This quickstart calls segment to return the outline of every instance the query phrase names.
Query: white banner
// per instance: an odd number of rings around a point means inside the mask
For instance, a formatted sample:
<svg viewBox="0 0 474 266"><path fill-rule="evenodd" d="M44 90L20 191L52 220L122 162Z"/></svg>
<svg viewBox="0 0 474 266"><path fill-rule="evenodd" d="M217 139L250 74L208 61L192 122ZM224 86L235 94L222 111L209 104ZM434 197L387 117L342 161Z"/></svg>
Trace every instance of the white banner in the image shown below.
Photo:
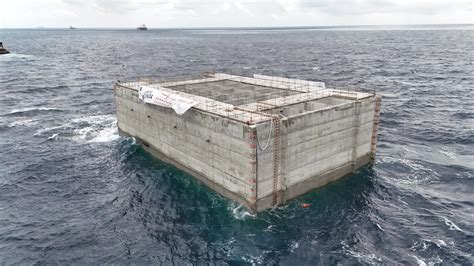
<svg viewBox="0 0 474 266"><path fill-rule="evenodd" d="M139 87L139 98L146 103L148 103L160 106L171 108L179 115L183 114L189 109L193 106L197 104L198 102L181 96L174 93L169 92L155 88L144 86Z"/></svg>

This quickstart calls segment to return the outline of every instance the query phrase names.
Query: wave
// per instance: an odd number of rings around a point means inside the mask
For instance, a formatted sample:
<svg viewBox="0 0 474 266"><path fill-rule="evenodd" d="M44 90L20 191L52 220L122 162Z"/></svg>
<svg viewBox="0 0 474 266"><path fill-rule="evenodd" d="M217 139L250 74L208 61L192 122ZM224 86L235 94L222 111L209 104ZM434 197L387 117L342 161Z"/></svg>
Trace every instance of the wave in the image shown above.
<svg viewBox="0 0 474 266"><path fill-rule="evenodd" d="M32 135L36 136L39 136L43 134L44 133L66 128L70 125L69 124L65 124L63 125L51 127L47 127L43 128L37 130L35 134Z"/></svg>
<svg viewBox="0 0 474 266"><path fill-rule="evenodd" d="M119 139L118 130L116 124L116 119L114 115L96 115L92 116L86 116L72 119L61 125L39 129L36 131L35 136L41 136L48 132L48 139L57 139L57 134L61 134L64 138L73 140L73 141L81 143L100 143L113 141Z"/></svg>
<svg viewBox="0 0 474 266"><path fill-rule="evenodd" d="M350 248L346 241L341 241L342 247L342 251L343 253L356 259L361 263L366 264L378 264L382 263L382 259L374 254L367 252L357 251Z"/></svg>
<svg viewBox="0 0 474 266"><path fill-rule="evenodd" d="M464 111L459 111L461 112L457 112L451 115L454 116L452 117L459 119L464 119L462 120L467 119L465 120L469 119L473 119L474 117L474 112Z"/></svg>
<svg viewBox="0 0 474 266"><path fill-rule="evenodd" d="M394 184L407 185L413 185L431 182L439 178L438 174L432 169L426 166L424 162L413 158L399 158L387 156L379 157L380 164L385 166L386 169L390 169L391 172L401 172L405 173L403 177L393 175L392 179L393 177Z"/></svg>
<svg viewBox="0 0 474 266"><path fill-rule="evenodd" d="M35 119L27 119L23 120L16 120L8 124L8 126L9 128L14 127L22 126L26 127L36 125L40 122L39 121Z"/></svg>
<svg viewBox="0 0 474 266"><path fill-rule="evenodd" d="M58 112L62 111L61 109L48 107L28 107L30 108L14 109L7 113L2 114L2 116L12 116L23 115L36 114L40 112L47 112L51 111Z"/></svg>
<svg viewBox="0 0 474 266"><path fill-rule="evenodd" d="M449 230L457 231L461 232L465 232L463 230L459 228L456 224L447 218L445 217L441 217L443 220L446 226L447 225L449 228Z"/></svg>
<svg viewBox="0 0 474 266"><path fill-rule="evenodd" d="M119 137L116 126L109 126L99 130L94 126L90 126L90 127L81 128L74 131L76 135L72 139L75 140L79 142L83 142L84 141L90 143L94 143L109 142L118 139Z"/></svg>
<svg viewBox="0 0 474 266"><path fill-rule="evenodd" d="M232 214L235 219L242 220L246 218L247 217L251 217L253 218L257 216L255 215L250 213L240 204L237 206L235 206L235 203L231 203L231 204L228 209L232 211Z"/></svg>
<svg viewBox="0 0 474 266"><path fill-rule="evenodd" d="M1 56L0 57L0 62L3 61L33 61L35 60L35 56L31 55L15 53L8 53L10 54L5 54Z"/></svg>
<svg viewBox="0 0 474 266"><path fill-rule="evenodd" d="M5 79L0 81L0 83L6 83L13 82L21 80L20 78L13 78L9 79Z"/></svg>
<svg viewBox="0 0 474 266"><path fill-rule="evenodd" d="M88 116L75 119L71 122L74 128L74 135L73 140L80 142L97 143L108 142L113 141L119 138L118 132L116 124L116 120L115 115L98 115L94 116Z"/></svg>
<svg viewBox="0 0 474 266"><path fill-rule="evenodd" d="M46 86L42 87L36 86L29 86L29 87L22 90L15 91L17 92L15 93L22 94L26 94L30 95L34 93L44 93L53 92L59 90L63 91L68 89L70 87L63 85L59 85L57 86Z"/></svg>
<svg viewBox="0 0 474 266"><path fill-rule="evenodd" d="M47 138L49 139L47 140L57 140L59 135L59 133L56 133L51 136Z"/></svg>
<svg viewBox="0 0 474 266"><path fill-rule="evenodd" d="M411 255L416 261L419 266L426 266L427 264L422 260L416 256L415 255Z"/></svg>

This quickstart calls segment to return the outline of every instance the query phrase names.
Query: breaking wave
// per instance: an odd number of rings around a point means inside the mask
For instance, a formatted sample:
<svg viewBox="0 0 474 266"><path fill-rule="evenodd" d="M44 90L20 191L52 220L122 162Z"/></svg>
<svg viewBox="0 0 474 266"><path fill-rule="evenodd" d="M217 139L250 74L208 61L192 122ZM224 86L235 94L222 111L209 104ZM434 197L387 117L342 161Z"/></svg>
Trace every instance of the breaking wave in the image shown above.
<svg viewBox="0 0 474 266"><path fill-rule="evenodd" d="M81 142L97 143L114 141L119 138L119 137L116 125L116 120L115 115L98 115L94 116L89 116L76 119L73 119L71 123L74 129L74 135L73 140Z"/></svg>
<svg viewBox="0 0 474 266"><path fill-rule="evenodd" d="M35 60L35 56L31 55L15 53L11 53L0 56L0 62L19 61L33 61Z"/></svg>
<svg viewBox="0 0 474 266"><path fill-rule="evenodd" d="M118 139L119 137L117 128L115 115L95 115L91 116L86 116L72 119L61 125L38 129L34 135L37 136L42 136L45 134L53 134L52 136L59 134L74 141L81 143L100 143L113 141Z"/></svg>
<svg viewBox="0 0 474 266"><path fill-rule="evenodd" d="M242 220L246 218L246 217L250 217L253 218L257 216L253 214L252 214L245 209L241 204L238 205L234 202L232 202L229 206L229 210L231 211L234 218L237 219Z"/></svg>
<svg viewBox="0 0 474 266"><path fill-rule="evenodd" d="M38 124L39 122L38 120L34 119L25 119L21 120L16 120L8 124L8 127L28 126L33 126Z"/></svg>
<svg viewBox="0 0 474 266"><path fill-rule="evenodd" d="M58 108L48 107L27 107L29 108L15 109L14 109L7 113L3 114L3 116L21 116L36 115L43 112L48 112L52 111L57 112L63 111L62 110Z"/></svg>

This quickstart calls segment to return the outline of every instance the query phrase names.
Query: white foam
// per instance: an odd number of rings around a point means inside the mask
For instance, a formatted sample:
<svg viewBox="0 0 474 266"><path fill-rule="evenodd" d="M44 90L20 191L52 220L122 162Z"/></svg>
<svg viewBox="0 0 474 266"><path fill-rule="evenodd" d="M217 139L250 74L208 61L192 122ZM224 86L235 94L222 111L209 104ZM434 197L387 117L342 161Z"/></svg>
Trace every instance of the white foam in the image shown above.
<svg viewBox="0 0 474 266"><path fill-rule="evenodd" d="M75 118L70 121L73 123L88 123L92 124L103 123L107 123L115 120L115 116L113 115L109 115L101 114L99 115L92 115Z"/></svg>
<svg viewBox="0 0 474 266"><path fill-rule="evenodd" d="M38 124L38 120L34 119L26 119L24 120L17 120L12 122L7 126L10 127L25 126L25 127L34 125Z"/></svg>
<svg viewBox="0 0 474 266"><path fill-rule="evenodd" d="M234 203L232 203L229 207L230 210L232 210L233 217L236 219L242 220L246 218L247 216L250 217L256 217L256 215L252 214L245 210L245 209L242 205L238 205L236 208Z"/></svg>
<svg viewBox="0 0 474 266"><path fill-rule="evenodd" d="M381 157L381 162L386 163L397 163L407 168L408 173L403 176L403 178L397 177L395 181L396 183L406 185L415 185L424 183L429 182L436 178L437 178L437 173L431 169L422 165L421 163L415 160L403 158L398 158L387 156Z"/></svg>
<svg viewBox="0 0 474 266"><path fill-rule="evenodd" d="M415 259L419 266L426 266L426 263L422 260L416 256L412 255L411 255L414 259L415 257Z"/></svg>
<svg viewBox="0 0 474 266"><path fill-rule="evenodd" d="M24 54L12 53L8 53L10 54L5 54L1 56L0 57L0 61L9 61L26 60L33 60L35 57L31 55Z"/></svg>
<svg viewBox="0 0 474 266"><path fill-rule="evenodd" d="M292 242L292 244L290 246L290 253L293 253L295 249L297 249L299 247L299 243L297 242Z"/></svg>
<svg viewBox="0 0 474 266"><path fill-rule="evenodd" d="M256 265L260 265L263 264L265 255L269 251L264 251L263 254L257 256L253 255L246 255L241 257L241 258L243 261L248 263L252 265L252 266Z"/></svg>
<svg viewBox="0 0 474 266"><path fill-rule="evenodd" d="M367 253L359 251L352 250L347 244L344 240L340 243L342 244L342 249L344 253L358 259L359 261L364 263L367 264L372 264L376 263L379 264L383 262L381 258L372 253Z"/></svg>
<svg viewBox="0 0 474 266"><path fill-rule="evenodd" d="M270 224L268 227L263 230L263 231L268 232L272 232L273 230L274 225Z"/></svg>
<svg viewBox="0 0 474 266"><path fill-rule="evenodd" d="M114 115L97 115L93 116L89 116L77 118L72 120L71 123L72 128L76 128L74 132L73 140L80 142L95 143L101 143L113 141L119 138L118 131L116 125L116 119Z"/></svg>
<svg viewBox="0 0 474 266"><path fill-rule="evenodd" d="M419 251L423 251L427 250L429 245L433 244L437 246L438 248L447 247L448 245L444 240L440 239L423 239L420 241L418 241L414 243L412 247L410 247L410 250L414 251L418 250ZM450 245L454 245L454 243L450 243Z"/></svg>
<svg viewBox="0 0 474 266"><path fill-rule="evenodd" d="M35 132L34 136L38 136L43 134L44 133L59 129L66 128L70 126L69 124L66 124L58 126L44 128L40 129L39 129Z"/></svg>
<svg viewBox="0 0 474 266"><path fill-rule="evenodd" d="M459 228L456 224L447 218L446 217L442 217L444 221L444 222L448 227L449 225L449 230L453 230L463 232L463 230Z"/></svg>
<svg viewBox="0 0 474 266"><path fill-rule="evenodd" d="M440 153L444 155L450 159L456 159L456 155L458 155L453 151L447 148L445 149L447 150L441 150L440 148L439 153Z"/></svg>
<svg viewBox="0 0 474 266"><path fill-rule="evenodd" d="M7 113L9 114L12 114L25 112L34 111L46 111L57 110L61 110L57 108L47 107L27 107L29 108L15 109L14 109Z"/></svg>
<svg viewBox="0 0 474 266"><path fill-rule="evenodd" d="M377 227L378 228L382 231L386 231L377 223L375 223Z"/></svg>
<svg viewBox="0 0 474 266"><path fill-rule="evenodd" d="M117 128L115 127L108 127L110 128L106 128L100 131L95 135L97 136L88 141L90 142L108 142L113 141L119 138L119 136L117 132Z"/></svg>
<svg viewBox="0 0 474 266"><path fill-rule="evenodd" d="M44 134L44 133L53 131L53 136L57 134L55 130L65 130L71 132L60 132L62 136L73 140L80 143L103 143L113 141L119 138L118 132L116 124L116 119L114 115L95 115L93 116L86 116L72 119L62 125L45 128L37 130L34 135L37 136Z"/></svg>
<svg viewBox="0 0 474 266"><path fill-rule="evenodd" d="M435 242L436 243L438 247L446 247L447 245L445 241L441 239L436 239Z"/></svg>
<svg viewBox="0 0 474 266"><path fill-rule="evenodd" d="M57 133L53 134L52 136L48 137L48 140L56 140L58 138L59 134Z"/></svg>

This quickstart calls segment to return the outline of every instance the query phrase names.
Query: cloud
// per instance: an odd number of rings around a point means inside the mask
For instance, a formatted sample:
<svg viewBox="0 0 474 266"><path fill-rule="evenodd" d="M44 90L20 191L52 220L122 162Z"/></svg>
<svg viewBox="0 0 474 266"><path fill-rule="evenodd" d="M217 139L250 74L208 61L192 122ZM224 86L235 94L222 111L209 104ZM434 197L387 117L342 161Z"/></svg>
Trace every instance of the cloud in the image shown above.
<svg viewBox="0 0 474 266"><path fill-rule="evenodd" d="M332 15L351 15L368 14L376 12L382 12L388 9L394 8L397 6L391 2L387 1L371 1L367 0L365 1L349 0L337 1L325 0L319 1L300 0L298 3L300 8L305 9L315 9L318 11Z"/></svg>
<svg viewBox="0 0 474 266"><path fill-rule="evenodd" d="M85 1L77 0L62 0L63 3L70 5L79 5L84 4Z"/></svg>
<svg viewBox="0 0 474 266"><path fill-rule="evenodd" d="M73 17L77 17L79 16L75 13L71 11L63 9L56 9L52 11L53 14L57 16L66 16Z"/></svg>
<svg viewBox="0 0 474 266"><path fill-rule="evenodd" d="M151 27L190 27L287 26L315 26L369 24L380 24L467 23L473 23L473 2L465 0L305 0L42 0L41 2L34 0L9 1L5 10L0 9L0 26L13 27L22 27L76 25L80 27L127 27L144 23ZM56 16L51 16L53 10Z"/></svg>
<svg viewBox="0 0 474 266"><path fill-rule="evenodd" d="M222 12L231 9L236 13L253 16L260 15L279 15L292 12L311 13L317 12L335 16L349 15L347 16L361 15L395 13L426 14L424 15L443 13L447 10L462 9L472 10L473 2L462 0L447 1L437 0L432 1L424 0L419 1L407 0L294 0L277 0L273 1L263 0L179 0L141 0L137 1L129 0L62 0L62 2L70 6L77 7L91 6L106 12L130 12L141 10L156 8L163 8L172 12L187 12L191 11L197 13L201 12L201 14Z"/></svg>
<svg viewBox="0 0 474 266"><path fill-rule="evenodd" d="M136 11L142 9L147 9L168 4L171 2L169 1L163 1L143 0L139 1L127 0L69 0L62 0L63 3L75 8L81 8L85 7L96 8L103 12L107 12L126 13Z"/></svg>
<svg viewBox="0 0 474 266"><path fill-rule="evenodd" d="M280 1L280 4L287 5L287 10L291 10L296 8L300 10L306 10L317 11L335 16L342 15L368 15L376 13L381 14L393 13L428 14L437 14L456 9L472 9L472 1L442 1L438 0L432 1L418 1L400 0L396 1L384 0L321 0L317 1L305 0L297 0L295 1Z"/></svg>

